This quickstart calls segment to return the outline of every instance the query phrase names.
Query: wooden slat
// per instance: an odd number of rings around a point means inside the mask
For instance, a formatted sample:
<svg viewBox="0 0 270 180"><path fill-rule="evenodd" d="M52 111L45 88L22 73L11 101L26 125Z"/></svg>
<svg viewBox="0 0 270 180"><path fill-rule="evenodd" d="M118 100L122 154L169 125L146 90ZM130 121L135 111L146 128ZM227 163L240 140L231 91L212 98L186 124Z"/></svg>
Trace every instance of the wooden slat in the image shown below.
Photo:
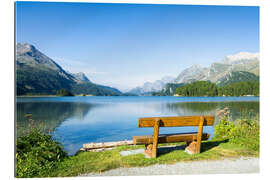
<svg viewBox="0 0 270 180"><path fill-rule="evenodd" d="M169 134L160 134L158 138L158 143L166 143L179 142L192 141L197 140L197 132L193 132L195 133L187 133ZM145 144L149 144L153 143L153 135L148 135L144 136L133 136L133 144L136 145ZM209 134L205 133L202 134L202 139L200 140L207 140L210 136Z"/></svg>
<svg viewBox="0 0 270 180"><path fill-rule="evenodd" d="M161 120L160 123L160 127L170 127L189 126L198 126L200 121L200 117L202 116L177 116L175 117L151 117L139 118L138 126L141 128L142 127L153 127L155 123L154 123L157 118ZM206 126L212 126L214 123L214 116L203 116L205 120L203 125Z"/></svg>

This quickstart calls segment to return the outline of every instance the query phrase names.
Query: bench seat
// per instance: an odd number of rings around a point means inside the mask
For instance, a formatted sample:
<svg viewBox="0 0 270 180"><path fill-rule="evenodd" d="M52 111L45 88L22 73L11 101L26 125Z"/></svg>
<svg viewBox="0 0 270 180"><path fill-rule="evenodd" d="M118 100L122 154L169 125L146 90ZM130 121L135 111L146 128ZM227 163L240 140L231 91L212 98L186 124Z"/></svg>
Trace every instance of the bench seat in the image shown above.
<svg viewBox="0 0 270 180"><path fill-rule="evenodd" d="M188 133L184 133L166 134L159 134L158 139L158 143L166 143L183 142L187 142L197 140L197 132L190 132ZM133 144L135 145L148 144L152 144L153 142L153 135L147 135L143 136L133 136ZM209 134L205 133L203 133L202 136L202 140L207 140L210 136Z"/></svg>

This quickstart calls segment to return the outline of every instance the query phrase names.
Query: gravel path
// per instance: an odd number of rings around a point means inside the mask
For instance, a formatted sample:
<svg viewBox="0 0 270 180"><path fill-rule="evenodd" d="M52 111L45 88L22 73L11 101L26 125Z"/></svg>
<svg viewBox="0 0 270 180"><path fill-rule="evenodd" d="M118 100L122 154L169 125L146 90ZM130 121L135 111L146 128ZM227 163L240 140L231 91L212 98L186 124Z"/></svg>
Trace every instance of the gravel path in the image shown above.
<svg viewBox="0 0 270 180"><path fill-rule="evenodd" d="M259 173L259 158L241 158L243 157L236 159L217 160L213 161L206 161L186 162L182 162L170 165L155 165L146 167L124 168L120 168L103 172L104 173L91 173L82 176L121 176L156 175L170 175L193 174L222 174L255 173Z"/></svg>

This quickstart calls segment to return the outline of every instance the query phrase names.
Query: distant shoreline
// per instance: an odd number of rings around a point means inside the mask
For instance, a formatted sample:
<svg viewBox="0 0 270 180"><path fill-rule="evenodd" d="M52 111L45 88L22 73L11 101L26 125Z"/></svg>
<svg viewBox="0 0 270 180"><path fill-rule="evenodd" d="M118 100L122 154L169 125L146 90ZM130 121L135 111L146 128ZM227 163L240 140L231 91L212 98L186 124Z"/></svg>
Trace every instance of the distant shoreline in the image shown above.
<svg viewBox="0 0 270 180"><path fill-rule="evenodd" d="M91 96L98 97L131 97L129 96L102 96L88 95L82 96L82 95L66 96L49 95L23 95L21 96L16 96L16 98L33 97L87 97ZM181 96L173 95L171 96L131 96L134 97L173 97L177 98L182 97L261 97L259 96L251 95L235 96Z"/></svg>
<svg viewBox="0 0 270 180"><path fill-rule="evenodd" d="M78 94L79 95L69 96L65 96L51 95L22 95L16 96L16 98L19 97L67 97L82 96L93 96L95 95L88 94L84 95Z"/></svg>
<svg viewBox="0 0 270 180"><path fill-rule="evenodd" d="M21 96L16 96L16 98L19 97L59 97L61 96L51 95L23 95Z"/></svg>

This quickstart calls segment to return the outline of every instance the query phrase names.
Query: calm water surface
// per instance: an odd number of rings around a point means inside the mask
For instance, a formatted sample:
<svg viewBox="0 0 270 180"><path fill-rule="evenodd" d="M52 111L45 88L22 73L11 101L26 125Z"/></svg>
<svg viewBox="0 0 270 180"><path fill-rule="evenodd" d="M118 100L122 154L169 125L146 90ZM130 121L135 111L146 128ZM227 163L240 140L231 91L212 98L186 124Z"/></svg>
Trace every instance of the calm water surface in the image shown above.
<svg viewBox="0 0 270 180"><path fill-rule="evenodd" d="M51 130L54 138L62 143L66 151L70 154L74 154L84 143L95 142L102 142L124 140L133 138L131 136L153 134L153 128L138 128L138 117L166 116L201 115L216 115L217 111L226 107L230 107L231 117L234 120L241 116L258 117L259 111L259 97L167 97L92 97L27 97L17 98L17 135L20 136L28 127L28 121L24 114L30 113L36 124L40 124L46 129ZM177 128L160 128L160 133L166 133L187 132L196 131L197 127L179 127ZM213 127L205 127L203 131L213 134Z"/></svg>

